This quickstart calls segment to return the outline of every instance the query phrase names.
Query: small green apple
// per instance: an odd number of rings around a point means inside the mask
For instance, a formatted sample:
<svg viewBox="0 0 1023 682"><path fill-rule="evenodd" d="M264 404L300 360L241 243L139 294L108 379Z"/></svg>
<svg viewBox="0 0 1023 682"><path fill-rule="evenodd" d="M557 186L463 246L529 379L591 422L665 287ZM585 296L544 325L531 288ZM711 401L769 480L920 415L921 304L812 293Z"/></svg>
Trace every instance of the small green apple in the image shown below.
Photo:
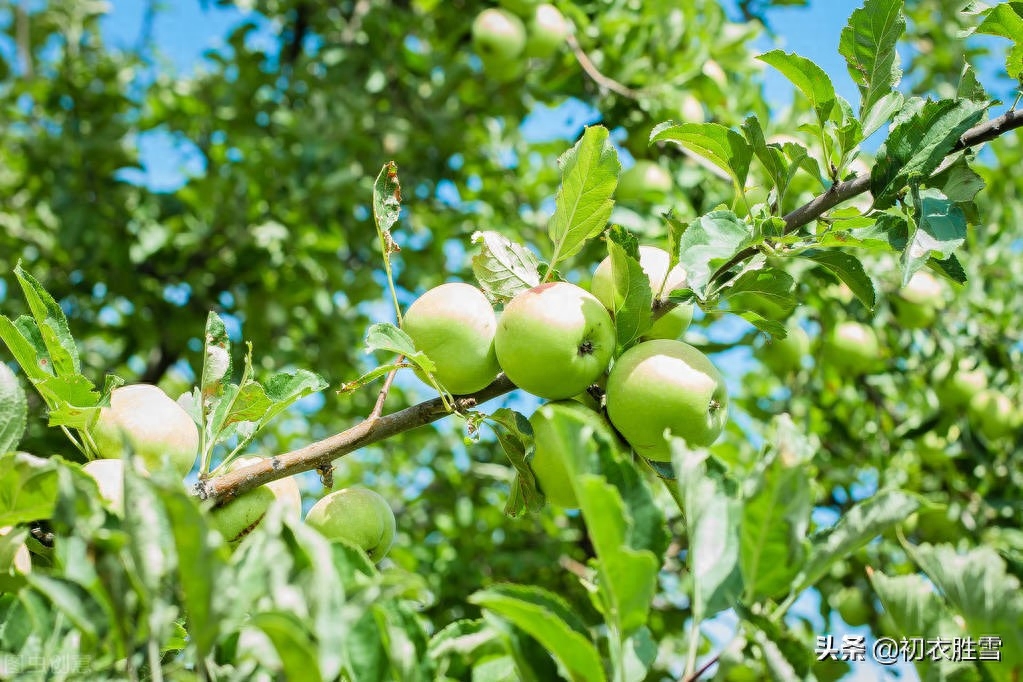
<svg viewBox="0 0 1023 682"><path fill-rule="evenodd" d="M860 591L850 587L844 587L831 596L830 602L833 608L837 611L844 622L851 626L856 627L866 625L873 614L873 610L870 606L865 596Z"/></svg>
<svg viewBox="0 0 1023 682"><path fill-rule="evenodd" d="M756 356L763 364L776 374L780 376L785 376L799 369L802 365L802 359L810 353L810 338L804 330L796 324L790 324L787 328L787 336L783 338L772 338L756 350Z"/></svg>
<svg viewBox="0 0 1023 682"><path fill-rule="evenodd" d="M288 518L297 521L301 518L301 492L293 476L270 482L245 493L223 506L212 509L210 515L211 524L231 546L235 546L258 526L273 504L280 505ZM251 456L239 458L228 465L226 472L231 472L260 461L260 457Z"/></svg>
<svg viewBox="0 0 1023 682"><path fill-rule="evenodd" d="M331 540L342 540L362 548L374 562L378 562L386 555L392 544L396 531L396 524L393 512L384 498L374 491L362 488L347 488L327 494L311 508L306 516L306 523Z"/></svg>
<svg viewBox="0 0 1023 682"><path fill-rule="evenodd" d="M638 344L624 353L613 366L607 381L607 413L612 423L639 455L655 461L671 461L671 451L664 435L665 429L685 440L690 447L710 446L721 433L727 420L727 391L722 376L707 357L697 349L681 341L669 340L654 340Z"/></svg>
<svg viewBox="0 0 1023 682"><path fill-rule="evenodd" d="M100 458L123 458L129 448L140 457L148 471L152 472L167 467L183 478L192 469L198 453L199 443L198 428L188 413L157 386L146 384L134 384L113 389L109 407L102 408L98 420L90 431Z"/></svg>
<svg viewBox="0 0 1023 682"><path fill-rule="evenodd" d="M969 402L969 413L971 420L982 434L990 440L997 440L1011 435L1018 427L1015 407L1011 399L1002 392L992 389L985 389L976 394Z"/></svg>
<svg viewBox="0 0 1023 682"><path fill-rule="evenodd" d="M639 246L639 260L641 268L648 277L652 293L652 307L656 309L665 305L667 297L673 290L686 287L686 273L678 264L669 271L670 257L665 250L650 246ZM690 304L680 304L660 316L644 334L644 339L678 339L692 321L694 306ZM606 257L598 266L594 272L590 292L610 310L614 309L614 281L611 257Z"/></svg>
<svg viewBox="0 0 1023 682"><path fill-rule="evenodd" d="M942 305L943 288L939 280L926 271L918 271L911 278L905 287L898 292L898 296L892 299L893 312L901 325L909 329L925 328L933 324L936 318L938 307Z"/></svg>
<svg viewBox="0 0 1023 682"><path fill-rule="evenodd" d="M116 512L123 514L124 508L123 494L124 470L124 459L97 459L86 463L82 470L95 480L101 496Z"/></svg>
<svg viewBox="0 0 1023 682"><path fill-rule="evenodd" d="M657 202L673 189L673 180L668 171L652 161L640 158L632 167L621 173L616 193L616 199L624 203L632 203L646 201Z"/></svg>
<svg viewBox="0 0 1023 682"><path fill-rule="evenodd" d="M949 408L954 408L969 404L973 398L987 388L987 376L981 367L970 369L966 363L961 362L956 369L950 372L937 386L936 392L940 401Z"/></svg>
<svg viewBox="0 0 1023 682"><path fill-rule="evenodd" d="M418 349L424 351L436 365L435 377L448 390L455 394L468 394L478 391L492 382L500 370L494 348L497 320L493 307L482 292L475 287L462 283L447 283L429 290L410 306L402 321L402 328L412 339Z"/></svg>
<svg viewBox="0 0 1023 682"><path fill-rule="evenodd" d="M560 430L554 426L560 420L572 420L594 425L600 432L593 435L609 443L614 443L615 439L603 418L595 411L575 401L559 401L541 405L529 419L533 432L535 449L530 465L542 491L550 503L567 508L575 508L579 506L572 482L571 466L566 461L573 455L569 448L580 447L578 443L566 443Z"/></svg>
<svg viewBox="0 0 1023 682"><path fill-rule="evenodd" d="M852 321L845 321L833 327L824 339L822 351L827 363L839 370L854 375L869 373L876 370L882 357L879 340L873 329L863 324Z"/></svg>
<svg viewBox="0 0 1023 682"><path fill-rule="evenodd" d="M499 320L495 343L498 361L505 374L515 385L532 394L552 400L569 398L582 392L606 371L616 344L614 325L605 307L591 294L570 282L554 282L540 285L520 293L507 304Z"/></svg>
<svg viewBox="0 0 1023 682"><path fill-rule="evenodd" d="M571 30L571 26L560 11L553 5L545 3L539 5L534 9L527 28L528 36L525 48L526 55L530 57L543 58L551 57L564 43Z"/></svg>
<svg viewBox="0 0 1023 682"><path fill-rule="evenodd" d="M517 59L523 52L526 42L526 30L522 21L512 13L501 9L489 8L481 12L474 21L471 28L473 44L480 59L508 63Z"/></svg>

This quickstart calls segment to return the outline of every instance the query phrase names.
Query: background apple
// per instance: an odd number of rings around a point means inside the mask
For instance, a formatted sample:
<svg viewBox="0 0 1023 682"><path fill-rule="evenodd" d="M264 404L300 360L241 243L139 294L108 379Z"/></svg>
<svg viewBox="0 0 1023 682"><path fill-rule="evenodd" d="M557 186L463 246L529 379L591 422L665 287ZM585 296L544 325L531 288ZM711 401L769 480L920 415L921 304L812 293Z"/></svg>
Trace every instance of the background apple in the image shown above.
<svg viewBox="0 0 1023 682"><path fill-rule="evenodd" d="M1015 407L1011 399L1002 392L992 389L985 389L976 394L969 402L969 414L971 420L985 437L991 440L997 440L1011 435L1018 426Z"/></svg>
<svg viewBox="0 0 1023 682"><path fill-rule="evenodd" d="M654 202L661 200L673 187L673 181L669 172L651 160L639 159L632 167L621 173L615 196L618 201L626 203L647 201Z"/></svg>
<svg viewBox="0 0 1023 682"><path fill-rule="evenodd" d="M527 27L527 39L525 47L526 56L540 58L547 58L553 55L564 43L571 29L570 25L561 12L553 5L545 3L537 6L533 11Z"/></svg>
<svg viewBox="0 0 1023 682"><path fill-rule="evenodd" d="M481 59L493 63L509 63L520 57L526 45L526 31L523 22L515 15L508 11L496 8L490 8L481 12L474 21L471 29L474 48Z"/></svg>
<svg viewBox="0 0 1023 682"><path fill-rule="evenodd" d="M854 628L867 624L873 614L873 610L867 600L867 596L859 590L851 587L843 587L831 596L829 600L831 606L837 610L843 621Z"/></svg>
<svg viewBox="0 0 1023 682"><path fill-rule="evenodd" d="M90 432L101 458L123 458L127 453L126 448L131 448L142 460L147 470L153 472L168 467L182 478L190 472L198 453L199 443L198 428L188 413L157 386L146 384L136 384L119 387L111 391L110 406L102 409L97 422Z"/></svg>
<svg viewBox="0 0 1023 682"><path fill-rule="evenodd" d="M556 400L572 397L583 391L606 371L616 345L615 330L608 312L598 299L576 285L565 282L543 284L518 294L506 307L499 320L495 343L498 361L508 378L518 387L540 397Z"/></svg>
<svg viewBox="0 0 1023 682"><path fill-rule="evenodd" d="M938 383L936 391L940 401L947 407L955 408L968 404L978 394L987 388L987 376L982 367L969 368L967 362L960 362Z"/></svg>
<svg viewBox="0 0 1023 682"><path fill-rule="evenodd" d="M854 321L845 321L832 328L824 338L822 352L828 364L843 372L855 375L872 372L877 369L881 358L880 344L877 336L872 328Z"/></svg>
<svg viewBox="0 0 1023 682"><path fill-rule="evenodd" d="M686 282L686 273L678 264L669 271L670 257L665 250L650 246L639 246L639 261L643 270L648 276L652 292L652 305L662 303L673 290L684 287ZM679 304L658 318L644 334L645 339L678 339L692 321L694 306L690 304ZM611 257L606 257L598 266L594 272L590 292L610 310L614 308L614 282Z"/></svg>
<svg viewBox="0 0 1023 682"><path fill-rule="evenodd" d="M397 529L393 512L384 498L374 491L363 488L348 488L330 493L318 501L309 511L305 519L306 523L331 540L344 540L365 550L372 561L378 562L386 555L392 544Z"/></svg>
<svg viewBox="0 0 1023 682"><path fill-rule="evenodd" d="M681 437L692 447L708 446L719 436L727 420L727 394L723 378L708 358L697 349L681 341L667 340L654 340L641 343L626 351L616 362L609 375L607 385L607 413L612 423L638 454L656 461L671 461L671 452L663 433L668 428L674 436Z"/></svg>
<svg viewBox="0 0 1023 682"><path fill-rule="evenodd" d="M494 380L500 369L494 347L497 319L491 304L478 288L462 283L447 283L429 290L411 305L403 318L402 327L415 343L417 348L425 352L436 365L435 377L448 390L455 394L468 394L482 389ZM425 382L426 377L417 372Z"/></svg>
<svg viewBox="0 0 1023 682"><path fill-rule="evenodd" d="M898 321L906 328L914 329L927 327L935 322L938 306L942 305L942 300L944 289L940 281L928 272L924 271L917 271L906 285L891 299L893 311Z"/></svg>
<svg viewBox="0 0 1023 682"><path fill-rule="evenodd" d="M116 511L122 514L124 509L123 495L124 467L125 461L121 459L99 459L88 462L83 466L83 470L95 480L102 498Z"/></svg>
<svg viewBox="0 0 1023 682"><path fill-rule="evenodd" d="M787 336L783 338L770 338L756 350L755 355L764 365L781 377L799 369L802 365L802 359L810 353L810 339L806 332L797 324L792 323L787 326Z"/></svg>

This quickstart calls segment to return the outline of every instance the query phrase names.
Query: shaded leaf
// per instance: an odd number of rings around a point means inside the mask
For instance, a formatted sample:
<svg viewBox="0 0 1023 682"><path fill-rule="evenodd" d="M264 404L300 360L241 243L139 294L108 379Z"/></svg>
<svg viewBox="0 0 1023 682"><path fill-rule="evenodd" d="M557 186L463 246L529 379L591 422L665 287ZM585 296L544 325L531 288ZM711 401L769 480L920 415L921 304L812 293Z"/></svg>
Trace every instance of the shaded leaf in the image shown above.
<svg viewBox="0 0 1023 682"><path fill-rule="evenodd" d="M916 215L915 226L909 244L902 256L903 272L903 286L905 286L914 273L926 265L931 258L941 261L948 258L965 242L967 226L966 218L961 208L949 200L938 190L928 189L913 194Z"/></svg>
<svg viewBox="0 0 1023 682"><path fill-rule="evenodd" d="M533 456L534 451L532 427L525 416L508 408L498 408L487 418L501 428L495 428L495 435L516 471L516 478L512 488L514 493L505 509L505 513L515 517L524 509L529 512L539 511L544 506L544 498L538 487L535 477L529 463Z"/></svg>
<svg viewBox="0 0 1023 682"><path fill-rule="evenodd" d="M492 231L477 231L472 236L472 244L480 244L480 253L473 256L472 261L473 272L481 288L490 300L495 303L505 303L518 294L540 284L539 261L536 255L525 246L515 243L500 233Z"/></svg>
<svg viewBox="0 0 1023 682"><path fill-rule="evenodd" d="M873 308L876 302L876 293L872 282L866 273L859 259L847 252L836 250L811 249L798 253L799 257L810 259L829 270L848 286L860 301L869 308Z"/></svg>
<svg viewBox="0 0 1023 682"><path fill-rule="evenodd" d="M15 450L24 432L27 418L27 403L24 391L13 371L4 363L0 361L0 455Z"/></svg>
<svg viewBox="0 0 1023 682"><path fill-rule="evenodd" d="M833 109L836 105L836 94L830 78L824 70L811 60L793 53L786 53L781 50L773 50L756 57L761 61L773 66L795 85L798 90L807 98L815 111L820 125L824 124L830 117Z"/></svg>
<svg viewBox="0 0 1023 682"><path fill-rule="evenodd" d="M737 187L744 186L748 173L753 152L750 146L741 134L718 123L685 123L677 124L669 121L658 125L651 132L650 142L674 142L705 159L730 175Z"/></svg>
<svg viewBox="0 0 1023 682"><path fill-rule="evenodd" d="M35 520L48 518L52 515L57 496L57 484L56 467L50 460L23 453L0 454L0 526L12 526Z"/></svg>
<svg viewBox="0 0 1023 682"><path fill-rule="evenodd" d="M839 52L846 60L849 73L860 90L861 99L860 112L862 121L867 122L868 114L877 103L889 96L901 79L901 71L898 62L897 44L905 30L906 23L902 12L904 0L866 0L863 6L853 12L840 37Z"/></svg>
<svg viewBox="0 0 1023 682"><path fill-rule="evenodd" d="M1014 45L1007 51L1005 64L1009 77L1017 80L1023 78L1023 19L1023 2L1014 1L1001 3L990 10L977 28L975 32L998 36L1009 39Z"/></svg>
<svg viewBox="0 0 1023 682"><path fill-rule="evenodd" d="M702 299L707 297L709 283L716 270L753 241L753 227L740 219L730 211L718 210L707 214L692 222L679 241L678 261L687 273L687 282L691 290Z"/></svg>
<svg viewBox="0 0 1023 682"><path fill-rule="evenodd" d="M624 248L612 239L607 239L607 246L610 259L612 290L612 299L611 312L614 319L618 346L624 349L650 327L652 292L648 276L643 270L637 258L629 256Z"/></svg>

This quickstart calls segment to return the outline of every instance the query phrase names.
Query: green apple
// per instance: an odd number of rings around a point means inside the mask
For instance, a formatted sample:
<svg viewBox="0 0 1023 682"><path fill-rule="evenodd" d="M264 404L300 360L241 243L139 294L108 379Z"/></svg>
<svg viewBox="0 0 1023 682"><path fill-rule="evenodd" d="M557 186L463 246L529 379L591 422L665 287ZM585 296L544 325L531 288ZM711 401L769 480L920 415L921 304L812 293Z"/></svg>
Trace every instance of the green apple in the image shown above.
<svg viewBox="0 0 1023 682"><path fill-rule="evenodd" d="M627 351L617 360L609 375L607 385L607 412L611 422L639 455L655 461L671 461L671 452L664 434L666 430L685 440L690 447L710 446L723 431L727 418L727 391L722 376L707 357L697 349L681 341L669 340L653 340L638 344Z"/></svg>
<svg viewBox="0 0 1023 682"><path fill-rule="evenodd" d="M492 382L500 370L494 348L497 320L493 307L482 292L476 287L462 283L447 283L429 290L410 306L402 321L402 328L412 339L418 349L424 351L436 365L434 376L446 389L455 394L466 394L476 392Z"/></svg>
<svg viewBox="0 0 1023 682"><path fill-rule="evenodd" d="M471 27L473 46L481 59L508 63L517 59L523 52L526 42L526 30L522 21L512 13L501 9L492 8L482 11L475 19Z"/></svg>
<svg viewBox="0 0 1023 682"><path fill-rule="evenodd" d="M802 359L810 353L810 338L804 330L796 324L790 324L787 328L787 336L783 338L773 338L769 340L756 350L756 356L762 363L776 374L782 376L786 375L799 369L802 365Z"/></svg>
<svg viewBox="0 0 1023 682"><path fill-rule="evenodd" d="M854 321L847 321L838 324L829 331L824 339L822 351L827 363L839 370L854 375L868 373L875 370L879 364L881 357L880 343L876 334L872 328Z"/></svg>
<svg viewBox="0 0 1023 682"><path fill-rule="evenodd" d="M987 376L980 366L969 370L965 363L960 363L957 368L951 372L938 384L936 392L942 403L948 407L954 408L969 404L973 398L987 388Z"/></svg>
<svg viewBox="0 0 1023 682"><path fill-rule="evenodd" d="M32 568L32 564L31 555L25 542L20 542L11 552L11 547L4 547L4 542L0 540L0 574L17 575L25 575L31 572ZM0 527L0 537L6 536L14 530L13 526Z"/></svg>
<svg viewBox="0 0 1023 682"><path fill-rule="evenodd" d="M286 516L297 522L301 517L301 492L293 476L276 480L251 490L222 506L212 509L210 515L211 523L231 546L236 546L241 540L258 526L272 505L276 504L282 507ZM228 466L226 472L230 472L261 461L260 457L240 457Z"/></svg>
<svg viewBox="0 0 1023 682"><path fill-rule="evenodd" d="M564 281L540 285L520 293L508 303L499 320L495 341L497 357L501 367L509 379L518 387L537 396L553 400L569 398L582 392L606 371L616 344L614 325L606 309L597 298L576 285Z"/></svg>
<svg viewBox="0 0 1023 682"><path fill-rule="evenodd" d="M593 435L609 443L614 443L615 439L603 418L595 411L573 401L559 401L541 405L529 419L533 432L535 449L530 465L548 502L561 507L574 508L579 506L572 482L572 466L567 460L574 455L570 448L579 447L579 443L568 443L563 440L564 433L555 426L560 421L581 421L594 426L601 432Z"/></svg>
<svg viewBox="0 0 1023 682"><path fill-rule="evenodd" d="M831 596L830 602L833 608L837 611L844 622L851 626L856 627L866 625L873 614L873 610L864 595L857 589L850 587L844 587Z"/></svg>
<svg viewBox="0 0 1023 682"><path fill-rule="evenodd" d="M372 561L378 562L386 555L392 544L396 531L396 524L393 512L384 498L374 491L362 488L347 488L327 494L311 508L306 517L306 523L331 540L342 540L361 548L367 553Z"/></svg>
<svg viewBox="0 0 1023 682"><path fill-rule="evenodd" d="M100 458L123 458L130 450L140 457L149 472L167 468L184 478L192 468L198 454L199 442L198 428L188 413L157 386L146 384L134 384L113 389L109 407L102 408L98 420L90 432Z"/></svg>
<svg viewBox="0 0 1023 682"><path fill-rule="evenodd" d="M522 79L526 72L526 60L514 60L508 61L490 57L481 57L481 61L484 71L490 80L496 83L505 84L514 82Z"/></svg>
<svg viewBox="0 0 1023 682"><path fill-rule="evenodd" d="M673 189L673 181L669 172L651 160L639 159L632 167L621 173L616 193L616 199L622 202L631 203L645 201L659 201Z"/></svg>
<svg viewBox="0 0 1023 682"><path fill-rule="evenodd" d="M667 297L673 290L686 286L686 273L678 264L669 271L670 257L665 250L650 246L639 246L639 261L642 269L648 277L652 293L652 306L655 310L665 305ZM658 318L644 334L645 339L676 339L680 337L692 320L694 309L693 304L679 304ZM610 310L614 309L614 280L611 257L607 257L598 266L594 272L590 292Z"/></svg>
<svg viewBox="0 0 1023 682"><path fill-rule="evenodd" d="M539 58L547 58L552 56L564 43L572 28L561 12L553 5L545 3L539 5L534 9L527 28L528 35L525 50L527 56Z"/></svg>
<svg viewBox="0 0 1023 682"><path fill-rule="evenodd" d="M939 280L926 271L918 271L892 301L893 311L898 321L905 327L911 329L925 328L933 324L936 318L938 307L942 305L943 288Z"/></svg>
<svg viewBox="0 0 1023 682"><path fill-rule="evenodd" d="M1011 435L1018 428L1015 407L1011 399L1002 392L992 389L985 389L978 393L969 402L969 413L971 420L985 437L991 440L997 440Z"/></svg>
<svg viewBox="0 0 1023 682"><path fill-rule="evenodd" d="M116 512L123 514L124 509L123 494L124 468L124 459L97 459L86 463L82 470L95 480L101 496Z"/></svg>

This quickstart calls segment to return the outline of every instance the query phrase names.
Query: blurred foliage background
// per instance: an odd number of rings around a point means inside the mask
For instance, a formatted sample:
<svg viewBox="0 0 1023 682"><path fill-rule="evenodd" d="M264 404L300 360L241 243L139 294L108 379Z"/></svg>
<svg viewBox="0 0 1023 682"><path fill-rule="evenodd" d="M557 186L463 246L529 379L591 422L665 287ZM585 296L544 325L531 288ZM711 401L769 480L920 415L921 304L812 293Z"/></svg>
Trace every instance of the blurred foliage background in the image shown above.
<svg viewBox="0 0 1023 682"><path fill-rule="evenodd" d="M250 12L193 73L174 73L145 33L134 49L111 49L99 26L108 4L92 0L2 1L0 13L0 306L10 318L25 312L11 272L19 260L55 295L68 316L94 380L109 372L181 393L194 381L206 312L215 310L234 324L235 340L252 342L258 372L297 367L315 370L336 387L376 362L361 349L368 324L391 319L371 215L372 182L384 161L396 160L405 195L396 276L402 304L445 280L471 281L472 232L488 228L546 249L544 231L559 177L555 159L588 122L608 125L626 157L650 159L670 174L671 189L621 201L613 218L652 243L663 242L665 209L687 219L733 201L730 185L674 148L647 147L649 129L661 120L713 120L733 127L755 112L770 135L802 137L800 107L768 111L757 47L771 44L770 4L617 0L559 2L591 67L621 87L602 86L567 46L548 59L532 59L520 75L485 70L470 46L470 24L485 2L240 0L234 4ZM933 504L906 532L917 539L993 545L1017 572L1023 570L1022 453L1016 438L987 439L941 388L949 371L965 362L1020 406L1023 302L1015 283L1023 236L1021 208L1023 145L1014 132L978 154L983 182L962 260L971 281L963 288L946 284L936 320L924 329L906 329L888 304L900 282L892 261L866 261L885 294L875 312L866 310L823 270L805 272L795 318L814 339L840 319L858 319L876 327L885 350L885 371L850 380L815 362L779 376L751 359L750 348L765 341L737 317L713 312L696 323L686 339L710 351L729 379L735 418L713 452L738 470L754 467L764 423L785 411L820 444L815 466L816 526L831 524L852 502L888 486L917 491ZM479 613L463 597L492 582L536 583L553 590L592 616L587 596L570 568L592 552L577 517L556 511L512 520L502 514L512 473L489 432L467 446L461 423L449 419L344 458L334 473L338 487L360 482L384 493L398 514L399 537L389 560L425 577L438 599L425 615L437 625ZM960 0L910 0L904 58L907 92L948 95L959 82L964 57L979 58L1000 45L961 38ZM305 402L258 445L261 453L286 451L350 426L370 412L375 390ZM827 622L843 588L868 589L863 566L911 571L905 552L889 537L835 569L801 613L809 638ZM140 181L139 135L154 130L194 149L199 158L181 187L159 192ZM668 651L688 614L674 558L669 557L650 628ZM22 450L76 456L37 409ZM408 377L387 398L390 411L429 397L423 385ZM597 246L578 255L564 276L585 285L602 254ZM1014 95L991 61L984 85L1007 102ZM558 108L579 112L563 132L537 121ZM781 209L790 210L821 190L805 179ZM867 600L865 620L878 633L890 628ZM310 499L320 492L316 477L303 478ZM506 403L529 410L531 401L512 395Z"/></svg>

